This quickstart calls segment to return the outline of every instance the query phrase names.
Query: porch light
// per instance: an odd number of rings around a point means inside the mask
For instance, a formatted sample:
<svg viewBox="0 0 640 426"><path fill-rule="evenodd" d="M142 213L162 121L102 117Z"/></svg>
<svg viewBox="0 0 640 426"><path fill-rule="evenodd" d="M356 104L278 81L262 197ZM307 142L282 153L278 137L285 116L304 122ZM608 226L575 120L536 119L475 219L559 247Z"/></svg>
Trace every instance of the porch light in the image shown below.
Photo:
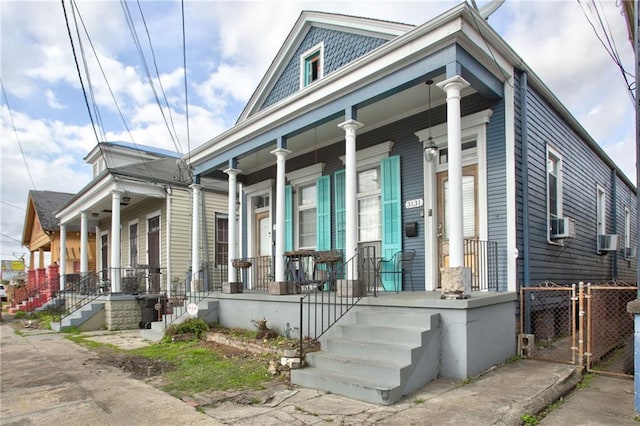
<svg viewBox="0 0 640 426"><path fill-rule="evenodd" d="M427 146L424 149L424 153L425 161L429 162L433 162L437 158L438 152L438 148L434 143L431 134L431 85L433 84L433 80L427 80L426 83L428 86L428 123L429 133Z"/></svg>

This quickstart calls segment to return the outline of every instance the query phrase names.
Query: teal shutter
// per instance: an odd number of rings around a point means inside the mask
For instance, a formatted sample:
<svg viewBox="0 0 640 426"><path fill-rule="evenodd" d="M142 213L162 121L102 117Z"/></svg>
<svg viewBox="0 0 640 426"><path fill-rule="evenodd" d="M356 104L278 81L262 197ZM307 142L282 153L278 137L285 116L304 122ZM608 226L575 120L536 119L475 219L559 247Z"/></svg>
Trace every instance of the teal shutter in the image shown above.
<svg viewBox="0 0 640 426"><path fill-rule="evenodd" d="M381 192L382 216L382 256L386 259L390 259L398 251L402 249L402 220L401 189L400 156L393 156L381 160L381 179L382 183ZM382 274L383 278L383 284L386 290L394 290L393 278L392 274ZM399 288L402 289L402 282L399 282Z"/></svg>
<svg viewBox="0 0 640 426"><path fill-rule="evenodd" d="M316 225L317 229L316 233L317 243L317 250L331 250L331 216L330 218L331 206L330 176L321 176L316 181L316 216Z"/></svg>
<svg viewBox="0 0 640 426"><path fill-rule="evenodd" d="M285 185L285 224L284 222L285 229L285 246L284 250L289 251L293 250L293 200L292 185Z"/></svg>
<svg viewBox="0 0 640 426"><path fill-rule="evenodd" d="M345 222L346 218L345 211L346 213L345 202L345 170L340 170L335 172L334 176L335 214L336 239L335 244L335 248L343 251L344 255L346 240L346 226Z"/></svg>

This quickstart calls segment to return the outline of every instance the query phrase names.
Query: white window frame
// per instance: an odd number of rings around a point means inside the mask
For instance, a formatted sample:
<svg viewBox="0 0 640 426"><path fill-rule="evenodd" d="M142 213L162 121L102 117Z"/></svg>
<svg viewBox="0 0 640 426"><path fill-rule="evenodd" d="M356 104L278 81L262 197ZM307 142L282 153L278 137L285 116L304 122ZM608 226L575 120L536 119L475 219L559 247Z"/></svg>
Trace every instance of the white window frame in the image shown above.
<svg viewBox="0 0 640 426"><path fill-rule="evenodd" d="M624 230L625 234L624 239L624 244L625 250L631 248L631 216L629 207L625 207L624 210Z"/></svg>
<svg viewBox="0 0 640 426"><path fill-rule="evenodd" d="M140 229L139 220L135 219L128 222L127 229L127 233L128 237L127 241L128 257L128 264L131 268L140 264ZM136 237L137 239L136 243L137 255L137 259L136 264L132 263L131 248L131 225L137 225L137 233Z"/></svg>
<svg viewBox="0 0 640 426"><path fill-rule="evenodd" d="M150 263L148 246L149 247L148 237L149 231L149 220L157 216L159 221L158 225L159 235L159 259L163 259L163 248L162 239L163 235L162 233L163 229L162 220L161 210L155 210L155 211L148 213L145 218L145 227L146 225L145 240L146 244L145 246L146 258L146 262L147 266ZM141 229L138 229L139 234ZM163 263L160 261L161 265Z"/></svg>
<svg viewBox="0 0 640 426"><path fill-rule="evenodd" d="M244 186L242 190L247 199L248 220L247 221L247 244L248 256L251 257L257 256L255 245L258 231L256 228L255 219L255 214L261 212L269 212L269 217L272 224L273 224L273 201L273 179L268 179L252 185ZM269 196L269 206L263 208L257 209L254 207L253 198L260 196ZM240 250L240 239L238 239L236 250ZM238 223L238 229L241 229L241 223ZM240 214L240 219L243 217ZM272 231L274 229L272 225Z"/></svg>
<svg viewBox="0 0 640 426"><path fill-rule="evenodd" d="M602 235L606 234L606 191L604 187L597 183L596 188L596 231L597 235Z"/></svg>
<svg viewBox="0 0 640 426"><path fill-rule="evenodd" d="M308 86L321 79L324 75L324 42L321 42L310 49L304 52L300 57L300 89ZM305 84L306 80L306 64L308 59L316 54L319 56L318 63L318 78L315 80Z"/></svg>
<svg viewBox="0 0 640 426"><path fill-rule="evenodd" d="M563 217L563 158L559 151L551 145L547 144L546 148L545 165L545 182L546 204L547 230L547 240L549 244L558 245L563 245L562 240L555 240L551 239L551 228L549 182L549 160L553 159L557 164L556 194L557 198L557 218Z"/></svg>
<svg viewBox="0 0 640 426"><path fill-rule="evenodd" d="M357 223L357 239L358 244L365 242L376 242L381 244L382 236L382 214L381 185L379 185L377 191L363 192L358 191L356 195L357 215L358 220ZM360 237L360 231L361 227L360 220L360 201L368 198L372 198L377 196L378 200L379 214L378 213L379 240L374 240L362 241ZM363 166L357 168L357 178L359 173L370 170L376 169L378 174L378 179L381 180L381 172L380 161L375 164L366 164Z"/></svg>
<svg viewBox="0 0 640 426"><path fill-rule="evenodd" d="M317 247L317 238L316 241L316 246L310 247L301 247L300 242L299 215L301 210L312 208L317 209L317 203L316 203L302 207L300 204L300 195L299 190L304 187L315 186L317 178L321 177L324 169L325 163L319 163L293 171L286 174L287 179L291 185L294 192L293 201L293 215L294 241L295 248L314 249Z"/></svg>

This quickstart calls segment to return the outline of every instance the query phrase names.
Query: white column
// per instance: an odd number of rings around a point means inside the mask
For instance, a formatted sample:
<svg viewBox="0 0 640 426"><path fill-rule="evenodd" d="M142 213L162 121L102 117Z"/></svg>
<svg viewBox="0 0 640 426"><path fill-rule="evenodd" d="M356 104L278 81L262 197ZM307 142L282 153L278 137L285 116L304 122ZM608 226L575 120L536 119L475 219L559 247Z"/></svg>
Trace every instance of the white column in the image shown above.
<svg viewBox="0 0 640 426"><path fill-rule="evenodd" d="M67 238L66 229L66 224L60 223L60 256L59 273L59 277L60 290L64 290L66 283L66 266L67 268L66 259L66 242Z"/></svg>
<svg viewBox="0 0 640 426"><path fill-rule="evenodd" d="M172 207L171 188L169 187L165 189L166 197L166 271L165 275L167 296L170 297L172 292L171 285L172 270L171 267L171 237L172 215Z"/></svg>
<svg viewBox="0 0 640 426"><path fill-rule="evenodd" d="M189 185L192 190L192 254L191 263L192 271L190 292L196 292L196 280L198 280L200 276L200 261L201 257L200 252L200 215L201 193L201 185L197 184Z"/></svg>
<svg viewBox="0 0 640 426"><path fill-rule="evenodd" d="M236 225L237 207L236 201L237 197L237 181L236 177L240 170L230 168L223 171L228 175L229 194L228 197L228 267L228 275L227 279L229 283L236 282L236 271L232 264L233 259L237 258L237 239L238 230Z"/></svg>
<svg viewBox="0 0 640 426"><path fill-rule="evenodd" d="M121 263L120 254L121 250L120 231L121 224L120 215L120 210L121 192L117 191L112 191L112 206L111 229L110 264L111 293L119 293L121 290L120 284L121 278Z"/></svg>
<svg viewBox="0 0 640 426"><path fill-rule="evenodd" d="M352 258L357 252L357 246L358 242L357 235L357 206L356 143L356 130L364 125L354 119L350 119L337 125L345 131L345 236L345 262ZM349 262L347 269L347 279L352 280L358 279L357 265L353 262Z"/></svg>
<svg viewBox="0 0 640 426"><path fill-rule="evenodd" d="M88 218L86 211L82 211L81 214L80 246L80 270L81 276L86 276L88 273Z"/></svg>
<svg viewBox="0 0 640 426"><path fill-rule="evenodd" d="M285 282L285 266L284 259L285 237L285 172L286 158L292 151L283 148L279 148L270 152L277 156L276 192L276 221L275 262L275 282Z"/></svg>
<svg viewBox="0 0 640 426"><path fill-rule="evenodd" d="M446 220L448 224L449 240L449 268L464 267L463 226L462 168L461 125L460 94L461 90L469 85L461 76L455 76L437 84L442 89L446 92L447 112L448 157L449 205L448 210L449 216Z"/></svg>

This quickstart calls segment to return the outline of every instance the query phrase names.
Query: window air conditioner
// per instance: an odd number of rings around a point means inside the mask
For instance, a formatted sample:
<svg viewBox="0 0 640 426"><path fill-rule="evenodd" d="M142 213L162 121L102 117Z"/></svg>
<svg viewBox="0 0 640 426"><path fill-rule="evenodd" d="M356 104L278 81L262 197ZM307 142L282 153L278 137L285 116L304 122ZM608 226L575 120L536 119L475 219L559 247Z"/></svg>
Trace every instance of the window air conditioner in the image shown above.
<svg viewBox="0 0 640 426"><path fill-rule="evenodd" d="M636 256L636 247L627 247L623 249L624 258L626 259L635 258Z"/></svg>
<svg viewBox="0 0 640 426"><path fill-rule="evenodd" d="M567 217L561 217L550 220L551 229L550 238L554 239L575 238L575 220L571 218Z"/></svg>
<svg viewBox="0 0 640 426"><path fill-rule="evenodd" d="M618 251L618 234L603 234L598 236L597 241L597 252L599 253L607 251Z"/></svg>

